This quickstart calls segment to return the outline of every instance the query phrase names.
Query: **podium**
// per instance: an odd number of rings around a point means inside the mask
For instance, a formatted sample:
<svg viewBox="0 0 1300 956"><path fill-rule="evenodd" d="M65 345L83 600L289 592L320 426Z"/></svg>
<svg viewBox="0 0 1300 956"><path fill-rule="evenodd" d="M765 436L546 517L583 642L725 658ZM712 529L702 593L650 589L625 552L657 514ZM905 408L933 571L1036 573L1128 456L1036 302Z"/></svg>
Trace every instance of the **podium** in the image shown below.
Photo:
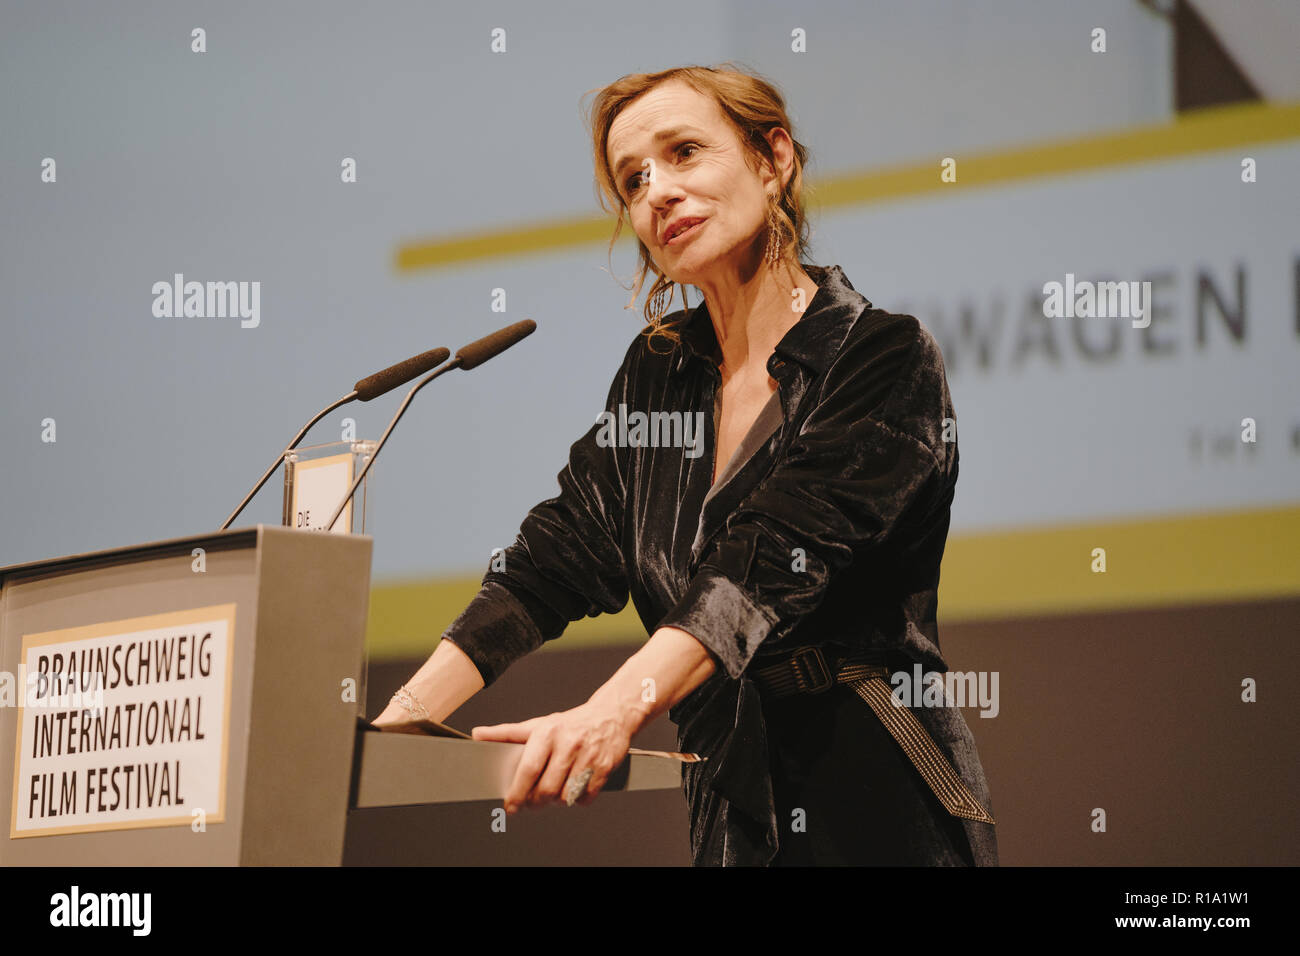
<svg viewBox="0 0 1300 956"><path fill-rule="evenodd" d="M365 638L372 548L370 536L332 534L260 525L0 568L0 769L0 865L340 865L348 814L371 807L502 799L524 745L381 733L364 725ZM610 778L605 791L679 788L681 766L670 759L632 754Z"/></svg>

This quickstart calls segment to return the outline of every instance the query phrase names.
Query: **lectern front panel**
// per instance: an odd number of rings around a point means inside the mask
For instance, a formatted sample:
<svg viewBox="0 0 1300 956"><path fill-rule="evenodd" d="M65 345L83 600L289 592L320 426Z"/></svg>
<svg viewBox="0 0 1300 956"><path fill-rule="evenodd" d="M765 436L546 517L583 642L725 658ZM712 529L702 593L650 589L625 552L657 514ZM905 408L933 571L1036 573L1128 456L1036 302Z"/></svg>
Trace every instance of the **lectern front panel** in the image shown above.
<svg viewBox="0 0 1300 956"><path fill-rule="evenodd" d="M0 603L0 667L23 702L45 706L0 706L0 760L15 773L12 788L0 788L0 819L5 829L0 858L4 865L231 865L239 863L257 605L257 547L194 553L193 549L133 560L7 578ZM98 712L80 705L94 703L93 687L54 687L55 675L85 672L95 660L106 668ZM47 678L28 673L28 665L37 661L53 673ZM24 752L18 752L21 723L26 722ZM47 692L63 691L62 704ZM210 624L198 634L192 623Z"/></svg>
<svg viewBox="0 0 1300 956"><path fill-rule="evenodd" d="M260 526L0 569L0 698L17 696L0 707L0 865L336 865L341 861L358 717L363 706L363 666L372 540L363 535L334 535Z"/></svg>

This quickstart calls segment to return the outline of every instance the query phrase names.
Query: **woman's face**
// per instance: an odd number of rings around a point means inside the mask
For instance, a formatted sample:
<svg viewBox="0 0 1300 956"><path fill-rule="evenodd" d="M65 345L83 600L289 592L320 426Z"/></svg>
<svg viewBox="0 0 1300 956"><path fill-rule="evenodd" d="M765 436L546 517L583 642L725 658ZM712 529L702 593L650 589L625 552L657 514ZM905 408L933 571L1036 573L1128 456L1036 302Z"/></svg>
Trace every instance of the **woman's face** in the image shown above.
<svg viewBox="0 0 1300 956"><path fill-rule="evenodd" d="M607 143L607 157L636 235L646 246L659 269L674 281L706 290L727 283L726 274L748 277L755 271L765 252L767 199L765 182L775 195L776 178L765 170L762 176L747 165L741 140L715 101L679 81L669 81L649 91L628 105L613 121ZM690 220L700 223L671 239L667 232Z"/></svg>

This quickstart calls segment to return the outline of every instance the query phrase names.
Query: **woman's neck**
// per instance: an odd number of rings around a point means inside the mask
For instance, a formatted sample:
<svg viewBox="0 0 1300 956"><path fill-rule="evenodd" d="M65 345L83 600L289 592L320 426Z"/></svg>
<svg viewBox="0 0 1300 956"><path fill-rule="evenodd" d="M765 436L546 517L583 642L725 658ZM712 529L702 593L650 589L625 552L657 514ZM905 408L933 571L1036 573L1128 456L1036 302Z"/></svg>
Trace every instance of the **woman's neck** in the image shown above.
<svg viewBox="0 0 1300 956"><path fill-rule="evenodd" d="M803 310L816 294L817 285L796 262L776 268L761 267L749 281L736 283L725 289L705 290L705 301L718 345L718 352L714 357L727 377L746 369L757 368L763 369L776 346L790 329L801 319ZM796 298L795 289L803 293Z"/></svg>

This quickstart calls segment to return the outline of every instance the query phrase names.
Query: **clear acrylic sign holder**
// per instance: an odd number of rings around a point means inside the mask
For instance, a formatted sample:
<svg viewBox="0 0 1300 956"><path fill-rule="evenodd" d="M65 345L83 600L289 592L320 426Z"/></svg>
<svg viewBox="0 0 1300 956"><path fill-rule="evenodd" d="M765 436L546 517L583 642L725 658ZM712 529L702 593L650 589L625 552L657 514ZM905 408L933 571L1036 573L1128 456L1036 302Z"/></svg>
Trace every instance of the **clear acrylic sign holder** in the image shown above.
<svg viewBox="0 0 1300 956"><path fill-rule="evenodd" d="M282 524L287 527L322 530L359 473L373 455L378 443L370 440L336 442L294 449L286 455L284 473L284 498ZM333 533L364 534L368 497L368 487L375 473L372 467L334 526ZM317 469L329 469L329 477L321 485L315 480ZM306 495L311 495L310 509L306 503ZM314 480L307 479L310 471Z"/></svg>
<svg viewBox="0 0 1300 956"><path fill-rule="evenodd" d="M284 463L284 499L282 521L283 526L321 533L326 531L326 525L360 472L375 454L379 442L368 440L336 442L294 449L286 455ZM339 516L332 529L333 533L365 534L369 486L374 474L373 466L367 473L352 499ZM357 715L364 719L367 699L369 652L368 646L361 662L360 685L357 689Z"/></svg>

